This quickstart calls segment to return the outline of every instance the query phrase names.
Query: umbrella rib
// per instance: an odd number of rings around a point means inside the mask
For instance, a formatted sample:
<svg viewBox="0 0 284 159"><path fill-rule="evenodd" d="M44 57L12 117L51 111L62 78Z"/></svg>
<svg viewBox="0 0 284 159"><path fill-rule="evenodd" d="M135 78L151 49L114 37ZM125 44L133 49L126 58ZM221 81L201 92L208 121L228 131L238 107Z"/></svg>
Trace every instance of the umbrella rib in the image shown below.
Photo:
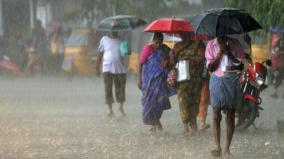
<svg viewBox="0 0 284 159"><path fill-rule="evenodd" d="M215 34L216 38L217 36L217 30L218 32L217 28L219 27L219 18L222 16L217 16L216 26L215 31L216 29Z"/></svg>
<svg viewBox="0 0 284 159"><path fill-rule="evenodd" d="M173 26L173 21L174 20L170 21L170 23L169 27L172 28ZM175 29L175 28L174 27L174 29Z"/></svg>
<svg viewBox="0 0 284 159"><path fill-rule="evenodd" d="M203 22L205 18L202 18L202 19L198 24L195 31L195 34L198 34L198 31L200 28L201 23Z"/></svg>
<svg viewBox="0 0 284 159"><path fill-rule="evenodd" d="M205 11L202 13L192 18L193 19L195 19L195 26L194 30L196 34L200 34L202 33L213 36L221 36L231 34L240 34L249 32L253 30L259 29L263 28L261 26L253 17L243 10L232 8L224 8L220 9L213 9Z"/></svg>

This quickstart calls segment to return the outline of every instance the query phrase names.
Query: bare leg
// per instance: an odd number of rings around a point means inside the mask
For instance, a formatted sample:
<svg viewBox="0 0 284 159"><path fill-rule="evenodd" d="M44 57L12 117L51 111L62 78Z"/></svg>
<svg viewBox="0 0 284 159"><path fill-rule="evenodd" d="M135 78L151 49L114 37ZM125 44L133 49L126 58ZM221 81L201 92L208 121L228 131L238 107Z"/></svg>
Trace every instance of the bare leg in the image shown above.
<svg viewBox="0 0 284 159"><path fill-rule="evenodd" d="M120 103L119 108L120 111L123 116L127 115L126 114L124 111L123 107L123 103Z"/></svg>
<svg viewBox="0 0 284 159"><path fill-rule="evenodd" d="M206 129L210 128L210 125L206 123L207 112L208 108L209 98L210 97L209 90L209 80L207 79L203 79L202 81L202 85L200 93L199 109L198 118L200 120L201 124L200 129L201 131Z"/></svg>
<svg viewBox="0 0 284 159"><path fill-rule="evenodd" d="M150 127L150 132L154 134L157 134L157 129L155 125L152 125L151 129Z"/></svg>
<svg viewBox="0 0 284 159"><path fill-rule="evenodd" d="M113 114L112 104L108 104L109 111L108 116L112 117L114 113Z"/></svg>
<svg viewBox="0 0 284 159"><path fill-rule="evenodd" d="M157 124L157 130L162 131L163 129L163 127L160 121L160 119Z"/></svg>
<svg viewBox="0 0 284 159"><path fill-rule="evenodd" d="M109 109L109 113L108 116L112 117L114 113L113 112L112 103L114 102L112 90L113 80L113 75L110 73L104 73L103 76L104 76L105 92L105 99Z"/></svg>
<svg viewBox="0 0 284 159"><path fill-rule="evenodd" d="M227 132L226 143L225 147L224 154L228 155L232 154L230 152L230 147L233 136L235 125L235 111L234 109L230 109L226 111L226 120Z"/></svg>
<svg viewBox="0 0 284 159"><path fill-rule="evenodd" d="M276 98L278 98L277 89L278 88L274 86L273 90L273 94L272 92L271 97Z"/></svg>
<svg viewBox="0 0 284 159"><path fill-rule="evenodd" d="M211 153L214 157L218 157L221 156L221 151L220 138L221 132L220 127L220 123L222 118L221 113L221 108L219 107L213 109L213 131L216 147L216 149L211 151Z"/></svg>
<svg viewBox="0 0 284 159"><path fill-rule="evenodd" d="M282 98L284 98L284 81L283 83L284 80L282 80L282 85L280 85L280 88L282 88Z"/></svg>
<svg viewBox="0 0 284 159"><path fill-rule="evenodd" d="M187 134L189 133L189 128L188 123L184 123L184 133Z"/></svg>
<svg viewBox="0 0 284 159"><path fill-rule="evenodd" d="M196 118L193 118L195 119L191 119L193 120L191 124L190 122L191 134L192 135L196 135L197 133L197 125Z"/></svg>
<svg viewBox="0 0 284 159"><path fill-rule="evenodd" d="M200 130L202 131L207 129L210 128L210 125L206 123L206 119L201 119L201 125Z"/></svg>

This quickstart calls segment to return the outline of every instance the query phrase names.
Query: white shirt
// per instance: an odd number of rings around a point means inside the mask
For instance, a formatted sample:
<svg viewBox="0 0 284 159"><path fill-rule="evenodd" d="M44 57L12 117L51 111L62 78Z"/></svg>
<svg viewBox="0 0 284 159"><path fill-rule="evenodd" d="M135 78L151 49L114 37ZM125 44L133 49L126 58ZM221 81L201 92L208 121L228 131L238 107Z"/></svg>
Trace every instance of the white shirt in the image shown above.
<svg viewBox="0 0 284 159"><path fill-rule="evenodd" d="M232 66L231 60L229 59L227 55L223 55L223 56L220 62L220 66L222 71L225 72L228 70L225 68Z"/></svg>
<svg viewBox="0 0 284 159"><path fill-rule="evenodd" d="M117 39L111 38L108 36L103 36L100 42L100 44L98 48L99 52L103 52L102 73L103 72L109 72L115 74L120 74L125 73L125 70L121 62L120 51L120 41Z"/></svg>
<svg viewBox="0 0 284 159"><path fill-rule="evenodd" d="M220 66L222 71L225 72L239 72L239 70L227 70L227 67L230 67L236 65L236 66L239 64L235 64L229 59L228 55L223 55L223 56L220 62ZM237 58L239 61L243 61L241 59Z"/></svg>

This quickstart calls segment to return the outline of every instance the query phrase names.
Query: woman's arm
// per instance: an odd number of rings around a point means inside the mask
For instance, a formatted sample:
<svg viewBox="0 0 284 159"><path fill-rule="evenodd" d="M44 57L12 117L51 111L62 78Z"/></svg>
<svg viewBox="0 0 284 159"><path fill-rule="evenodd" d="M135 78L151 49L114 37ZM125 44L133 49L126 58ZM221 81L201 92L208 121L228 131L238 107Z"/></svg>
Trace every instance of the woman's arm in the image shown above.
<svg viewBox="0 0 284 159"><path fill-rule="evenodd" d="M169 55L169 61L170 67L174 66L176 62L175 63L176 59L175 61L175 55L174 50L170 50Z"/></svg>
<svg viewBox="0 0 284 159"><path fill-rule="evenodd" d="M137 68L138 66L137 79L137 85L140 90L142 87L142 78L141 80L142 72L143 64L145 63L153 51L153 49L152 45L146 45L141 52L139 58L138 62L139 61Z"/></svg>
<svg viewBox="0 0 284 159"><path fill-rule="evenodd" d="M148 45L144 47L140 54L139 60L141 64L142 62L142 64L146 62L149 57L152 53L154 49L153 48L151 45Z"/></svg>

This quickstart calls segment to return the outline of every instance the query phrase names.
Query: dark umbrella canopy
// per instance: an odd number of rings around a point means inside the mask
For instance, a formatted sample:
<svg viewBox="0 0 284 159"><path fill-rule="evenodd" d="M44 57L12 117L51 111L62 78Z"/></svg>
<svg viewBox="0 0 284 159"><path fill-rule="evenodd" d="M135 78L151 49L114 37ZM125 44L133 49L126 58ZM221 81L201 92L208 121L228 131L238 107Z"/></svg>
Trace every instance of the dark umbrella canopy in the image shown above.
<svg viewBox="0 0 284 159"><path fill-rule="evenodd" d="M212 37L228 35L233 34L243 34L254 30L261 29L262 29L261 25L253 18L246 12L243 10L232 8L217 8L219 9L214 9L208 10L191 18L190 19L190 25L193 27L196 34L205 34Z"/></svg>
<svg viewBox="0 0 284 159"><path fill-rule="evenodd" d="M146 21L135 16L123 15L119 15L117 16L109 17L103 20L97 25L96 29L100 31L110 31L114 32L119 31L130 31L136 28L137 27L141 26L146 24Z"/></svg>

